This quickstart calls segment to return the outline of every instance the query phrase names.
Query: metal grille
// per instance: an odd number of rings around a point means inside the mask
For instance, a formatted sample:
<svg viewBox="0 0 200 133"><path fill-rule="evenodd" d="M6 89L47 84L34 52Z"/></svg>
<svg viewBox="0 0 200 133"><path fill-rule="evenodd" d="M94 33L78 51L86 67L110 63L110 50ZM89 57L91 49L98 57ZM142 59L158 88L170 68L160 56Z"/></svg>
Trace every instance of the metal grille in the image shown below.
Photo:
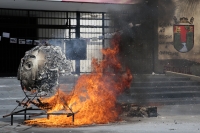
<svg viewBox="0 0 200 133"><path fill-rule="evenodd" d="M78 38L83 39L87 42L86 52L87 52L85 60L72 60L73 64L74 71L79 74L80 73L86 73L91 72L91 62L92 58L96 58L100 60L103 58L100 50L104 47L109 47L109 37L104 36L109 32L113 32L110 28L110 23L109 16L105 13L83 12L49 11L25 10L4 9L0 9L0 15L1 33L6 32L10 32L10 37L1 39L0 43L1 51L1 55L0 59L2 64L4 64L4 69L0 71L0 76L16 76L17 69L21 58L23 57L26 51L35 46L36 42L39 40L41 42L47 41L49 44L60 46L64 52L66 52L65 48L66 44L66 40ZM24 44L19 45L19 39L31 40L33 41L30 45ZM12 38L17 38L18 41L17 44L11 44L9 40ZM5 49L9 53L4 55ZM15 19L15 22L11 21Z"/></svg>

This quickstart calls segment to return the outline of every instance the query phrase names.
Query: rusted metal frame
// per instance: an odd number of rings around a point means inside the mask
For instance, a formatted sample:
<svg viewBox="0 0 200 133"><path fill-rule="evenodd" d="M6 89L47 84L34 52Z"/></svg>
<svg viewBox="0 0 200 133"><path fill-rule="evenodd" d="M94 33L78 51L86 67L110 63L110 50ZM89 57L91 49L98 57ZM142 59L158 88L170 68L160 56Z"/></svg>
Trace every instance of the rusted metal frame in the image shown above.
<svg viewBox="0 0 200 133"><path fill-rule="evenodd" d="M25 113L24 114L26 113L27 108L14 112L11 113L3 116L3 118L10 116L11 116L11 125L13 125L13 115L17 115L16 114L21 112L24 111ZM26 119L25 115L24 115L24 119ZM32 107L31 106L31 108L32 108Z"/></svg>
<svg viewBox="0 0 200 133"><path fill-rule="evenodd" d="M49 119L49 116L52 115L66 115L68 117L72 116L72 121L74 124L74 119L75 113L71 112L73 113L47 113L47 119Z"/></svg>
<svg viewBox="0 0 200 133"><path fill-rule="evenodd" d="M13 125L13 121L14 115L24 115L24 120L26 120L26 115L35 115L39 116L40 115L45 115L45 113L27 113L28 110L42 110L38 108L39 109L35 109L31 107L29 108L27 108L14 112L11 113L3 116L3 118L10 116L11 116L11 125ZM24 113L20 113L23 112L24 111ZM30 119L30 116L29 117Z"/></svg>

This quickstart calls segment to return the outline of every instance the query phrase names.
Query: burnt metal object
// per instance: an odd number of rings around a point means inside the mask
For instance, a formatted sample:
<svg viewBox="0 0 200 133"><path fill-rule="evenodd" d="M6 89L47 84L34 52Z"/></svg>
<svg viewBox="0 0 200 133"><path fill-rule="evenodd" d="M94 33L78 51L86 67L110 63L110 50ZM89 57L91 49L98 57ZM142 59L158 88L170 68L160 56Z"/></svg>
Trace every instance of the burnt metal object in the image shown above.
<svg viewBox="0 0 200 133"><path fill-rule="evenodd" d="M127 117L157 117L157 107L153 106L149 106L145 107L146 106L140 106L135 104L129 103L122 103L120 104L122 108L123 114L124 115Z"/></svg>
<svg viewBox="0 0 200 133"><path fill-rule="evenodd" d="M60 47L56 46L36 46L30 50L25 53L25 55L21 60L18 70L18 74L17 75L19 81L20 79L23 91L27 91L33 93L38 93L37 96L42 96L54 94L58 85L58 77L61 75L66 75L71 73L71 63L70 61L66 59L65 54L63 54Z"/></svg>
<svg viewBox="0 0 200 133"><path fill-rule="evenodd" d="M26 52L24 57L22 58L18 69L18 73L17 77L21 82L21 87L25 95L25 98L21 101L16 101L18 104L14 110L9 114L3 116L3 118L10 116L11 116L11 125L13 125L13 119L14 115L24 115L24 120L26 120L26 116L30 114L29 118L32 117L43 115L56 115L56 113L47 114L47 110L48 110L52 108L48 103L44 103L38 98L40 97L48 97L54 94L58 90L59 86L58 81L58 77L61 75L66 75L71 73L71 63L70 61L66 59L65 55L62 53L61 48L57 46L52 46L46 45L44 46L37 46ZM74 121L74 117L75 113L69 108L70 112L69 113L65 113L68 117L72 116L73 123ZM28 110L40 110L44 112L31 113L27 113ZM19 106L23 106L24 109L19 110L15 111ZM39 108L33 109L35 108L33 108L29 106L34 105ZM67 103L66 102L66 107L68 107ZM33 99L37 98L36 100ZM25 113L20 113L23 112Z"/></svg>
<svg viewBox="0 0 200 133"><path fill-rule="evenodd" d="M15 115L24 115L24 120L26 120L28 114L29 115L38 114L36 113L27 113L28 110L42 110L38 108L34 108L30 107L31 108L27 108L13 112L9 114L3 116L3 118L10 116L11 116L11 125L13 125L14 114ZM25 112L23 113L20 112Z"/></svg>
<svg viewBox="0 0 200 133"><path fill-rule="evenodd" d="M34 117L40 116L43 115L47 115L47 117L48 119L50 115L66 115L68 117L72 117L72 122L74 122L74 117L76 113L78 113L78 111L76 112L72 112L71 108L69 108L69 112L57 113L59 112L51 113L47 113L47 111L45 111L51 109L51 107L46 103L41 102L38 98L37 100L38 102L32 100L34 99L30 99L28 98L25 103L25 99L28 97L24 97L26 98L21 101L17 101L19 100L15 101L18 103L18 106L9 114L3 116L3 118L5 118L11 116L11 125L13 125L13 120L15 115L23 115L24 117L24 122L27 118L27 115L29 115L29 118ZM26 108L16 111L15 111L19 105L20 106L22 105ZM44 112L29 113L26 111L34 111L32 110L42 111ZM32 104L38 107L39 108L27 107L31 104Z"/></svg>
<svg viewBox="0 0 200 133"><path fill-rule="evenodd" d="M71 112L69 113L47 113L47 119L49 119L49 116L52 115L66 115L68 117L72 117L72 122L74 122L74 117L76 113Z"/></svg>
<svg viewBox="0 0 200 133"><path fill-rule="evenodd" d="M148 117L157 117L157 107L148 107L147 110Z"/></svg>

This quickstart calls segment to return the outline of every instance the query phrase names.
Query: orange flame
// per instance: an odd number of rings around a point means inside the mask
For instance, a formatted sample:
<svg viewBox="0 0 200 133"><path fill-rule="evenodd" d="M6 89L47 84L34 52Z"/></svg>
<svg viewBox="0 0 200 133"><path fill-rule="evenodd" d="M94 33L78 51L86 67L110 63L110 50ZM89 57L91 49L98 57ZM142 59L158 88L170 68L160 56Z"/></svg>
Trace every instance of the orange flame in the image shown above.
<svg viewBox="0 0 200 133"><path fill-rule="evenodd" d="M111 48L103 49L102 52L104 56L104 60L99 63L97 59L93 59L92 62L93 71L89 74L81 75L78 80L74 88L70 94L66 94L59 90L56 95L48 99L43 99L40 101L49 103L50 106L54 108L48 112L53 112L58 111L65 110L65 113L71 109L75 114L74 123L71 117L67 117L66 115L54 116L56 115L50 115L49 119L45 118L39 118L32 120L25 121L29 125L50 126L54 126L64 127L72 125L80 125L97 124L101 124L118 121L120 112L117 106L117 96L121 93L126 89L129 88L132 80L132 76L129 69L126 70L126 74L122 72L122 66L117 56L119 51L119 47L118 47L120 39L120 35L115 35L111 42Z"/></svg>

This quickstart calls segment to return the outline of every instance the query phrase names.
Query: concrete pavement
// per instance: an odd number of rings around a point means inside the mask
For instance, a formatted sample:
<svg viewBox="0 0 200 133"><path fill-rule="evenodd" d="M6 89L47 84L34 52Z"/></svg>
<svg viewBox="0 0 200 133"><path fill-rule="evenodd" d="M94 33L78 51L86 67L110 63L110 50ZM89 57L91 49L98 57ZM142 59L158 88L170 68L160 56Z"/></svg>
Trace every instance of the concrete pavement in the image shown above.
<svg viewBox="0 0 200 133"><path fill-rule="evenodd" d="M149 118L145 117L144 118L140 117L136 118L137 117L123 117L123 120L119 122L100 125L91 125L79 127L67 128L44 128L28 126L22 124L23 120L23 116L14 116L14 123L12 127L10 124L10 117L2 118L2 116L11 112L17 105L16 100L21 100L25 97L22 91L18 80L14 77L15 78L0 78L0 133L56 133L54 132L63 133L162 133L167 133L171 132L178 133L200 133L200 104L175 105L158 106L158 117L153 117ZM73 83L68 83L72 86L73 86Z"/></svg>

